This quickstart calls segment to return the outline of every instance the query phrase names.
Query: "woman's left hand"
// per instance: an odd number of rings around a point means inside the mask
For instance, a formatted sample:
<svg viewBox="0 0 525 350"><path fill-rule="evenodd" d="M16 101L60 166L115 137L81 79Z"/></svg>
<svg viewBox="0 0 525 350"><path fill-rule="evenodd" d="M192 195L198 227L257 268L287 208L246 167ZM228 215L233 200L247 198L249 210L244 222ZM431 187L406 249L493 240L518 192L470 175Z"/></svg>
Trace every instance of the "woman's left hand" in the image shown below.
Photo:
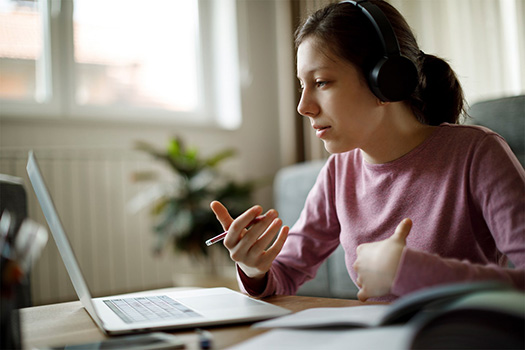
<svg viewBox="0 0 525 350"><path fill-rule="evenodd" d="M357 247L357 258L353 266L357 274L357 284L360 289L357 296L360 301L365 301L369 298L383 296L389 293L396 274L403 250L406 244L406 239L412 227L412 221L409 219L404 219L397 227L394 234L390 237L382 241L362 244Z"/></svg>

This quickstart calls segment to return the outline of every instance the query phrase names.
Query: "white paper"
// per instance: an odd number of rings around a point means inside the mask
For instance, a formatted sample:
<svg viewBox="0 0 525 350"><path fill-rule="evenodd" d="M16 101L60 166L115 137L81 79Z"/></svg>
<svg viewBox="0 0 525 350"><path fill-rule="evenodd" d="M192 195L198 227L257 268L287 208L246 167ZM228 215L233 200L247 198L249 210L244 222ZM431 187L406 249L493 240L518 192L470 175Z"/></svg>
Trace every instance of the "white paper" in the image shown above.
<svg viewBox="0 0 525 350"><path fill-rule="evenodd" d="M312 308L292 314L276 318L266 321L256 323L251 327L258 328L309 328L320 327L343 326L353 326L372 327L380 325L383 318L389 309L389 305L363 305L365 306L320 308Z"/></svg>
<svg viewBox="0 0 525 350"><path fill-rule="evenodd" d="M303 350L324 349L336 350L341 349L378 349L401 350L408 349L413 335L413 329L407 326L387 326L389 327L365 328L345 330L340 329L336 330L319 329L303 330L279 329L269 331L228 349L231 350L266 350L270 349L275 350L284 349L288 350L299 349Z"/></svg>

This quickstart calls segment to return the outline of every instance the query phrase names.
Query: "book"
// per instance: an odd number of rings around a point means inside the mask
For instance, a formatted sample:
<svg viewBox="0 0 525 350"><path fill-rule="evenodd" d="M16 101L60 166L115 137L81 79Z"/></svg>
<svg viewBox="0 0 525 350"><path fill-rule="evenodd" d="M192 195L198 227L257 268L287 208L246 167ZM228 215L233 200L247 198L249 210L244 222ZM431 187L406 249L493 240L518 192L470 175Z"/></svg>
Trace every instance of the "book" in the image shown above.
<svg viewBox="0 0 525 350"><path fill-rule="evenodd" d="M415 329L410 348L418 349L525 349L525 293L514 290L496 290L475 292L457 299L439 310L426 310L417 315L411 323Z"/></svg>
<svg viewBox="0 0 525 350"><path fill-rule="evenodd" d="M278 318L257 323L252 327L259 328L304 329L340 329L345 327L349 329L396 326L402 325L411 330L405 334L410 335L410 348L440 349L455 348L518 349L525 349L525 293L512 288L508 285L497 282L470 282L435 287L422 290L403 297L388 305L368 305L339 308L313 308Z"/></svg>

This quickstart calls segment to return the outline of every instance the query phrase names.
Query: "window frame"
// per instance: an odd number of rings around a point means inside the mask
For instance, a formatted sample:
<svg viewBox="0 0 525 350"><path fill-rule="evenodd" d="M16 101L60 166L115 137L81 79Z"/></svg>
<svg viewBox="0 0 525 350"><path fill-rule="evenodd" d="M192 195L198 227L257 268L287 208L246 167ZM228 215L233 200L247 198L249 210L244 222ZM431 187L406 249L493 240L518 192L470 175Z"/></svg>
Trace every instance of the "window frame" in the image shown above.
<svg viewBox="0 0 525 350"><path fill-rule="evenodd" d="M43 60L36 60L38 74L42 75L44 79L37 79L37 84L46 84L36 88L48 91L49 99L39 102L34 99L30 101L19 101L0 98L2 119L24 120L31 119L59 121L81 121L112 122L136 124L176 124L234 129L240 127L240 83L238 76L233 78L226 96L219 81L221 77L217 70L216 57L222 58L221 47L214 42L218 33L228 34L220 40L227 40L229 45L234 48L234 52L230 52L228 61L234 71L239 71L239 58L237 38L236 0L197 0L199 22L196 51L198 59L198 84L197 109L191 112L165 110L158 108L150 108L131 106L114 106L80 105L75 101L75 87L73 33L73 2L69 0L37 0L39 13L42 21L42 35L44 51ZM224 112L219 111L221 102L226 98L237 104L231 112L232 116L226 116ZM223 4L228 4L228 21L218 20L219 16L225 16ZM222 22L233 23L235 28L225 29ZM205 81L205 77L212 77L213 82Z"/></svg>

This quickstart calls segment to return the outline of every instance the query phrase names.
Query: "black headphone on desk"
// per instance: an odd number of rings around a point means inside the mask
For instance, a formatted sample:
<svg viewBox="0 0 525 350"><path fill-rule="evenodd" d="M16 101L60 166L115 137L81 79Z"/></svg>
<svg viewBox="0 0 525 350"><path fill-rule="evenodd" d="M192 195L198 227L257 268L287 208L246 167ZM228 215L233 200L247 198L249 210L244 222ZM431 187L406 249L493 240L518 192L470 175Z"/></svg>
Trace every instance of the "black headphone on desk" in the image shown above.
<svg viewBox="0 0 525 350"><path fill-rule="evenodd" d="M358 1L352 1L348 0L339 2L352 4L361 10L364 15L370 20L378 35L383 49L384 55L377 62L372 65L372 69L368 73L367 79L371 90L380 100L387 102L401 101L407 99L415 89L418 83L418 74L417 69L413 61L406 57L401 55L398 41L390 22L380 8L366 0Z"/></svg>

